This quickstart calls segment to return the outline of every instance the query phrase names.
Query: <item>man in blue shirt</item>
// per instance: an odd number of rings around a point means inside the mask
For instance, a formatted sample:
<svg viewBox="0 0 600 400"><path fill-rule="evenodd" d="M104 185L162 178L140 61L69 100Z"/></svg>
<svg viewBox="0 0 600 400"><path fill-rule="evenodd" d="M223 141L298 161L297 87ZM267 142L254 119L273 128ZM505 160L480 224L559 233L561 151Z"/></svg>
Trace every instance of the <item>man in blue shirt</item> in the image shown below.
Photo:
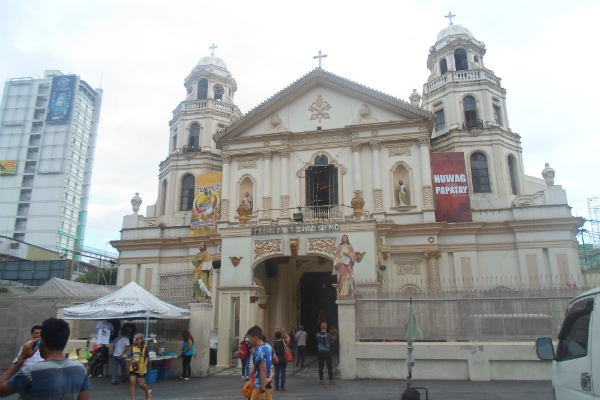
<svg viewBox="0 0 600 400"><path fill-rule="evenodd" d="M13 364L0 380L0 397L5 397L18 392L24 400L35 399L87 400L90 383L87 376L85 368L79 363L64 358L64 350L70 335L70 328L67 322L61 319L51 318L43 322L41 332L41 339L31 341L25 344L22 351ZM24 366L25 360L34 355L38 347L42 357L46 361Z"/></svg>
<svg viewBox="0 0 600 400"><path fill-rule="evenodd" d="M316 334L316 338L318 347L318 355L319 371L320 385L324 385L323 378L323 374L324 362L326 362L328 371L329 385L335 385L334 380L333 382L332 365L331 338L330 334L326 332L327 325L324 321L321 325L321 331Z"/></svg>
<svg viewBox="0 0 600 400"><path fill-rule="evenodd" d="M261 328L257 326L254 326L247 332L250 340L250 344L253 350L253 355L254 372L255 380L251 400L271 400L273 391L270 377L272 373L271 371L273 352L271 346L263 341L263 334Z"/></svg>

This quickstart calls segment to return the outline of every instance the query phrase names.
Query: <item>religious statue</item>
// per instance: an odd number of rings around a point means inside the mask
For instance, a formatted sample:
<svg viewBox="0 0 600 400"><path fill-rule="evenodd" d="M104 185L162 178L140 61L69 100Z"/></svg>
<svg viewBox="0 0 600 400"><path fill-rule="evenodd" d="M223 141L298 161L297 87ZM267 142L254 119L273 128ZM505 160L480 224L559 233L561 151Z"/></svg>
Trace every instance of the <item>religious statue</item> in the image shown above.
<svg viewBox="0 0 600 400"><path fill-rule="evenodd" d="M333 275L337 275L337 296L345 296L354 294L355 288L353 274L353 268L355 264L355 253L353 248L348 239L348 235L342 235L342 241L336 251L334 268L332 272Z"/></svg>
<svg viewBox="0 0 600 400"><path fill-rule="evenodd" d="M245 192L245 193L244 197L242 201L244 201L251 212L252 212L253 206L253 199L249 192Z"/></svg>
<svg viewBox="0 0 600 400"><path fill-rule="evenodd" d="M194 289L193 298L210 298L211 294L209 290L211 284L212 262L210 253L208 252L205 244L201 243L199 247L200 252L197 253L191 263L195 266L194 273Z"/></svg>
<svg viewBox="0 0 600 400"><path fill-rule="evenodd" d="M554 185L555 171L554 169L549 166L549 163L545 163L545 167L543 171L542 172L542 176L544 179L548 187L552 187Z"/></svg>
<svg viewBox="0 0 600 400"><path fill-rule="evenodd" d="M403 180L399 180L399 185L397 189L397 195L398 205L400 206L404 206L409 205L409 199L407 190L404 185Z"/></svg>

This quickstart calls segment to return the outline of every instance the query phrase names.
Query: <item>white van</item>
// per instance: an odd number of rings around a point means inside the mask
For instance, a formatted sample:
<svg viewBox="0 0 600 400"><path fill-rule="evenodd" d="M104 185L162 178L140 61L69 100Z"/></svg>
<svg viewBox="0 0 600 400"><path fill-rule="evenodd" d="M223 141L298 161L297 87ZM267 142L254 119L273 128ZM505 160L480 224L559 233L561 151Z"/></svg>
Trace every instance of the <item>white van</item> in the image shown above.
<svg viewBox="0 0 600 400"><path fill-rule="evenodd" d="M600 315L594 315L594 308L600 309L600 286L582 294L571 300L559 333L557 347L555 352L551 338L537 338L536 343L537 356L543 360L553 360L552 367L552 382L556 400L600 399Z"/></svg>

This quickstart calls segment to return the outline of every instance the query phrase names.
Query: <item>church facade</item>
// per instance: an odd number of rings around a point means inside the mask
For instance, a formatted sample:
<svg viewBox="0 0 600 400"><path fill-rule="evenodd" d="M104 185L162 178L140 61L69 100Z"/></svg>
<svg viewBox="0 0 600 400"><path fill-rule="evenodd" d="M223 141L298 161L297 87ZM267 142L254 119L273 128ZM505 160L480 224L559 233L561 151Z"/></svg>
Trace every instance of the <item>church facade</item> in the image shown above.
<svg viewBox="0 0 600 400"><path fill-rule="evenodd" d="M545 276L559 284L568 284L569 276L580 272L575 233L584 221L571 215L564 190L553 182L553 170L547 165L541 179L524 175L520 136L510 129L506 105L506 92L499 77L484 64L486 49L466 28L452 23L438 35L426 62L431 73L420 94L414 91L407 102L318 68L312 70L244 115L233 102L238 85L222 60L213 54L203 58L184 81L187 93L171 119L169 156L160 164L158 200L144 215L125 215L121 239L112 243L120 252L118 285L136 281L156 294L184 295L192 290L168 291L180 281L192 281L192 261L203 242L215 262L211 281L212 327L219 335L218 365L230 366L234 341L257 323L271 336L277 328L304 325L308 331L316 331L323 314L330 326L340 323L336 300L351 298L355 292L383 290L413 292L466 288L486 280L506 284L501 277L512 277L528 283Z"/></svg>

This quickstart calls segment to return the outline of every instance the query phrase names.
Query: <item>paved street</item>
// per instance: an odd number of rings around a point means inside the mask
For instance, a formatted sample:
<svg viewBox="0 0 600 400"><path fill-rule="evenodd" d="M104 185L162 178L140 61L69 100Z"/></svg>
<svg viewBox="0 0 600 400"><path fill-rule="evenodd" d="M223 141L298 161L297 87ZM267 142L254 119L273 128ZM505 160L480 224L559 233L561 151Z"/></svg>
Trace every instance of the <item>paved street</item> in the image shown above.
<svg viewBox="0 0 600 400"><path fill-rule="evenodd" d="M274 399L317 400L332 400L399 399L406 385L405 380L367 380L341 381L336 375L336 386L318 386L317 359L311 356L303 370L288 364L287 392L274 392ZM480 382L458 381L417 381L412 385L426 387L429 392L429 400L547 400L552 398L551 382L513 381ZM209 378L193 379L186 382L174 378L151 384L152 400L163 399L173 400L196 399L231 399L242 400L241 391L243 384L241 377L241 370L235 368L217 372L212 366ZM92 386L90 390L90 399L129 399L128 384L112 385L109 378L92 378ZM138 387L136 399L143 399L143 392Z"/></svg>

